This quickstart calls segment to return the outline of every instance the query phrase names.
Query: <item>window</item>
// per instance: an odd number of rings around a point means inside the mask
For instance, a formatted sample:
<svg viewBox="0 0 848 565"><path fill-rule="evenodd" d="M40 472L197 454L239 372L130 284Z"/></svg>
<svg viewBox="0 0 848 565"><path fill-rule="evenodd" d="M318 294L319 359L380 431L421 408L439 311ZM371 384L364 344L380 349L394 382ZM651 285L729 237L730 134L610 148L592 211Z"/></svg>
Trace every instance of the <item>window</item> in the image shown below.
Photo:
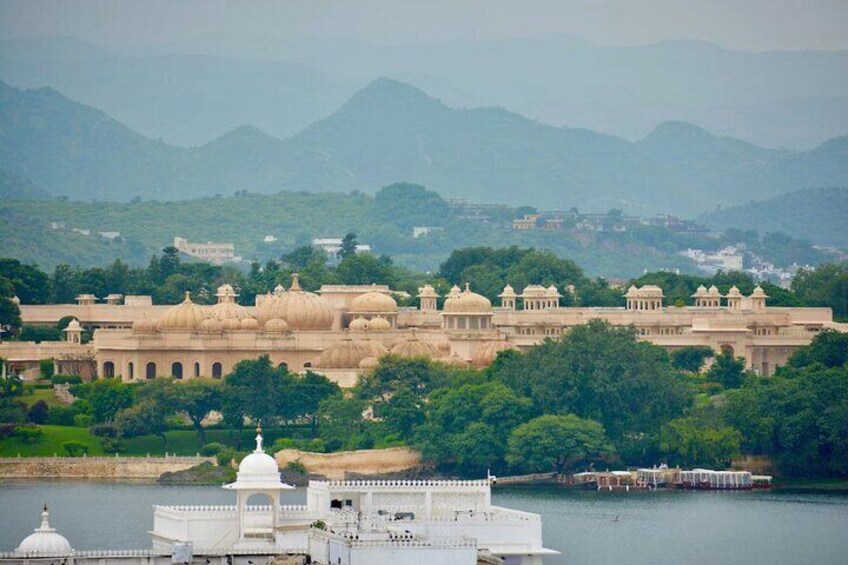
<svg viewBox="0 0 848 565"><path fill-rule="evenodd" d="M127 371L128 377L130 380L134 379L134 366L133 362L129 362L127 367Z"/></svg>
<svg viewBox="0 0 848 565"><path fill-rule="evenodd" d="M200 363L195 361L194 366L194 376L196 377L200 377L201 375Z"/></svg>
<svg viewBox="0 0 848 565"><path fill-rule="evenodd" d="M103 374L104 378L114 378L115 374L115 367L114 362L110 361L105 361L103 367Z"/></svg>
<svg viewBox="0 0 848 565"><path fill-rule="evenodd" d="M146 366L146 378L149 379L154 379L156 376L156 364L153 362L149 362Z"/></svg>
<svg viewBox="0 0 848 565"><path fill-rule="evenodd" d="M177 379L183 379L183 365L179 362L173 362L171 368L171 376Z"/></svg>
<svg viewBox="0 0 848 565"><path fill-rule="evenodd" d="M219 362L215 362L212 366L212 377L218 379L222 378L223 369L222 368L222 364Z"/></svg>

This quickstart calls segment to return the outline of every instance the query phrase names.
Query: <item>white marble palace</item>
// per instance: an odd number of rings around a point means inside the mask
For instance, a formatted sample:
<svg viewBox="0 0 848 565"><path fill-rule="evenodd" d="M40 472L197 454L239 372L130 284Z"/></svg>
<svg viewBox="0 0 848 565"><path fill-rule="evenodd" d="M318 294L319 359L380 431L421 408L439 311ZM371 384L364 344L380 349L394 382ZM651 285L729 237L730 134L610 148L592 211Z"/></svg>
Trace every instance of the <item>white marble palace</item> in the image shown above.
<svg viewBox="0 0 848 565"><path fill-rule="evenodd" d="M217 305L199 306L187 295L182 303L171 306L153 305L149 297L108 296L105 304L98 304L92 295L80 296L76 305L20 306L25 324L53 325L67 315L75 318L65 331L66 341L37 343L7 342L0 344L0 355L7 360L12 371L35 377L40 359L54 359L58 374L88 373L130 381L165 376L187 379L200 376L222 378L237 362L268 354L274 363L298 372L310 369L320 372L344 386L353 386L360 373L377 364L379 358L388 353L404 356L423 356L455 365L488 366L500 350L524 349L593 319L634 326L640 337L671 350L689 345L704 345L745 358L749 368L766 377L825 327L848 331L848 325L835 323L830 308L769 307L766 294L758 286L750 296L743 296L735 286L724 296L714 287L697 289L693 306L666 306L662 290L657 286L631 287L625 292L626 307L561 307L558 288L529 285L519 294L510 285L503 289L498 307L466 285L464 289L454 286L438 310L438 295L429 284L419 290L420 308L399 308L390 288L378 285L364 286L324 285L316 294L302 290L295 275L288 290L281 286L257 298L253 307L238 305L233 287L225 284L217 290ZM94 330L92 342L82 345L80 337L84 329Z"/></svg>
<svg viewBox="0 0 848 565"><path fill-rule="evenodd" d="M258 429L256 450L241 461L235 482L222 487L233 492L236 504L227 506L155 506L150 550L78 551L49 524L47 508L43 511L41 525L12 552L0 553L0 563L88 565L116 565L174 563L263 564L283 555L308 556L310 563L325 565L418 565L425 563L449 565L474 565L479 562L512 565L542 565L543 556L558 553L543 547L541 516L492 505L490 480L375 481L310 481L304 505L281 505L280 492L294 488L281 482L276 460L262 450L262 431Z"/></svg>

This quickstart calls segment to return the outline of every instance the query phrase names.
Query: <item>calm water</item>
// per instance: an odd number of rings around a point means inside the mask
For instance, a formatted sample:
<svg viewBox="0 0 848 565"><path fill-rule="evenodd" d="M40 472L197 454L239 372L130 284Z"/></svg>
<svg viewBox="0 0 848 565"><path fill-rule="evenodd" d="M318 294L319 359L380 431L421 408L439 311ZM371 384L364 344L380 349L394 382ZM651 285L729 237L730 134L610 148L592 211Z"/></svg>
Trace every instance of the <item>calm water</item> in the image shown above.
<svg viewBox="0 0 848 565"><path fill-rule="evenodd" d="M839 495L797 494L774 492L724 493L655 492L625 493L574 492L551 488L506 488L494 490L494 503L543 515L546 546L561 551L563 555L545 559L546 565L574 564L653 565L672 563L679 565L843 565L848 563L848 497ZM216 487L173 487L83 482L1 482L0 487L0 550L10 550L38 524L40 507L46 500L51 506L51 525L58 528L77 549L150 547L147 532L152 526L152 504L232 504L233 495ZM305 490L284 493L285 503L304 503Z"/></svg>

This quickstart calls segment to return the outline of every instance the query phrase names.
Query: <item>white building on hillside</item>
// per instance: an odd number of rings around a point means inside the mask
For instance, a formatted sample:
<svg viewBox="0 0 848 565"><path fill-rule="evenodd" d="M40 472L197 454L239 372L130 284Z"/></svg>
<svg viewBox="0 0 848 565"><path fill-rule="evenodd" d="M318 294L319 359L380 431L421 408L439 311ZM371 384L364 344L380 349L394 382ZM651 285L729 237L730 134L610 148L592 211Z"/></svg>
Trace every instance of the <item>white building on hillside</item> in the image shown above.
<svg viewBox="0 0 848 565"><path fill-rule="evenodd" d="M216 243L212 242L198 243L189 242L185 239L180 237L175 237L173 246L181 252L191 256L213 264L218 265L228 262L236 262L241 261L241 257L235 256L233 243Z"/></svg>

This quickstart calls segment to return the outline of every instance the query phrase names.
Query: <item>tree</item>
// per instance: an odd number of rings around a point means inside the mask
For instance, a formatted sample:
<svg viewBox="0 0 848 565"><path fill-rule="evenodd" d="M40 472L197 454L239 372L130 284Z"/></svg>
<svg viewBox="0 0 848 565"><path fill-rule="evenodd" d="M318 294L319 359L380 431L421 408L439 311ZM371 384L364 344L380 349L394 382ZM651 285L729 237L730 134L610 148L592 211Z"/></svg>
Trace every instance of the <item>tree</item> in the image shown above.
<svg viewBox="0 0 848 565"><path fill-rule="evenodd" d="M323 375L308 370L303 377L295 378L290 396L290 402L282 408L284 417L291 418L306 416L310 419L312 437L314 438L317 432L318 420L318 412L320 404L324 399L341 393L340 387Z"/></svg>
<svg viewBox="0 0 848 565"><path fill-rule="evenodd" d="M740 453L742 438L740 432L729 426L712 427L693 417L686 417L673 420L662 427L661 440L661 449L668 454L671 461L684 466L699 466L724 468L728 466L733 458Z"/></svg>
<svg viewBox="0 0 848 565"><path fill-rule="evenodd" d="M804 367L818 362L828 368L840 367L848 363L848 333L840 332L835 330L825 329L815 336L809 346L797 350L789 360L790 365L796 367Z"/></svg>
<svg viewBox="0 0 848 565"><path fill-rule="evenodd" d="M87 445L75 440L71 440L62 443L63 448L67 454L71 457L77 457L88 453L89 448Z"/></svg>
<svg viewBox="0 0 848 565"><path fill-rule="evenodd" d="M806 306L823 306L832 308L834 315L837 319L848 319L848 263L819 265L815 270L800 269L793 279L791 288Z"/></svg>
<svg viewBox="0 0 848 565"><path fill-rule="evenodd" d="M11 281L0 276L0 328L9 328L16 329L23 325L20 316L20 309L17 304L13 301L14 293L14 288ZM0 334L1 339L3 334Z"/></svg>
<svg viewBox="0 0 848 565"><path fill-rule="evenodd" d="M318 411L320 436L326 440L328 446L335 444L354 448L364 429L364 421L362 415L365 409L365 402L355 398L346 398L341 393L327 397L321 402Z"/></svg>
<svg viewBox="0 0 848 565"><path fill-rule="evenodd" d="M42 379L50 379L54 374L54 370L55 364L53 359L43 359L39 361L39 365L40 375Z"/></svg>
<svg viewBox="0 0 848 565"><path fill-rule="evenodd" d="M30 422L37 424L45 424L48 419L49 408L45 400L38 400L30 407L27 416Z"/></svg>
<svg viewBox="0 0 848 565"><path fill-rule="evenodd" d="M165 433L167 429L166 415L154 401L146 400L120 411L115 418L115 428L121 437L128 438L151 434L160 436L163 440L165 450L167 450L167 437Z"/></svg>
<svg viewBox="0 0 848 565"><path fill-rule="evenodd" d="M538 417L516 428L509 437L507 461L514 466L539 471L554 470L561 473L578 463L608 455L613 451L607 439L602 425L596 421L580 418L573 414L563 415L550 415Z"/></svg>
<svg viewBox="0 0 848 565"><path fill-rule="evenodd" d="M175 393L176 409L185 412L191 421L201 445L205 444L205 430L201 422L214 410L221 410L221 386L219 381L208 379L192 379L186 382L176 385Z"/></svg>
<svg viewBox="0 0 848 565"><path fill-rule="evenodd" d="M708 371L706 377L708 381L720 383L725 388L739 388L743 383L746 375L744 358L734 358L730 352L724 352L715 358L715 361Z"/></svg>
<svg viewBox="0 0 848 565"><path fill-rule="evenodd" d="M408 390L401 390L391 396L389 400L378 404L375 408L378 415L382 418L389 430L404 439L409 439L412 435L415 428L424 422L425 416L421 398Z"/></svg>
<svg viewBox="0 0 848 565"><path fill-rule="evenodd" d="M343 237L340 249L339 254L342 260L346 259L355 255L357 246L357 237L355 233L349 232Z"/></svg>
<svg viewBox="0 0 848 565"><path fill-rule="evenodd" d="M91 383L86 399L91 407L91 414L94 421L100 423L113 421L119 412L132 406L134 397L132 388L117 379L100 379Z"/></svg>
<svg viewBox="0 0 848 565"><path fill-rule="evenodd" d="M277 420L283 411L283 403L287 402L291 389L291 377L286 370L273 367L268 354L253 360L245 360L238 363L230 374L226 376L222 390L222 409L225 417L235 428L242 428L245 416L254 422L269 425Z"/></svg>
<svg viewBox="0 0 848 565"><path fill-rule="evenodd" d="M714 353L712 349L708 346L686 346L672 352L671 357L672 365L679 369L694 373L699 373L707 358L713 357Z"/></svg>

